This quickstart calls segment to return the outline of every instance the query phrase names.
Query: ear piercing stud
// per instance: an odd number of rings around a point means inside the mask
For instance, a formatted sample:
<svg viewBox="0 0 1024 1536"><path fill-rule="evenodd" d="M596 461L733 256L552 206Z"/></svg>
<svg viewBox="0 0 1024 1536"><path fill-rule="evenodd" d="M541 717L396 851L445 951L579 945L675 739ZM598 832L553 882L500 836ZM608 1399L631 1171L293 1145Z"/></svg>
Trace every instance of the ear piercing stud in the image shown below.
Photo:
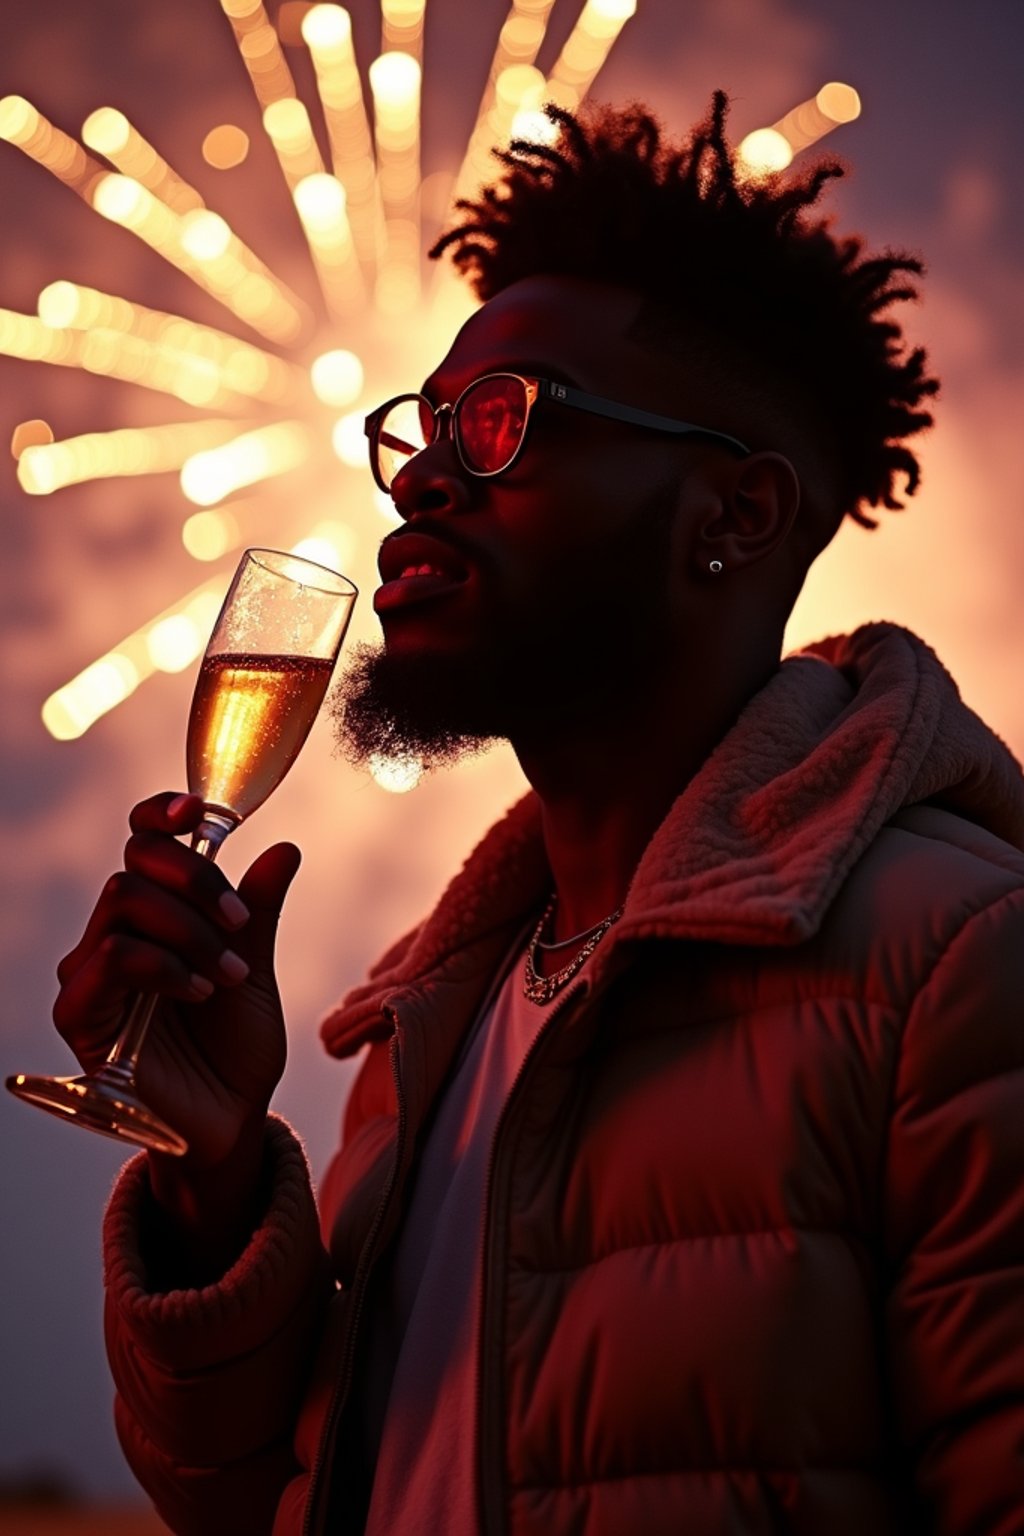
<svg viewBox="0 0 1024 1536"><path fill-rule="evenodd" d="M715 559L710 561L709 569L712 573L717 574L721 573L723 569L723 564L721 560Z"/></svg>

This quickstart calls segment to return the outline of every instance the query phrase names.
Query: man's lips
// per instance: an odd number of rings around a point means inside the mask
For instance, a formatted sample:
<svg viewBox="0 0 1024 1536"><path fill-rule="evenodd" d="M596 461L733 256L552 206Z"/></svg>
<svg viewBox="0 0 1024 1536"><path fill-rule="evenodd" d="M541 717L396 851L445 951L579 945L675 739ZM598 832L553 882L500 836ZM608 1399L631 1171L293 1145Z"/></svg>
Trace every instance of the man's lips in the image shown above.
<svg viewBox="0 0 1024 1536"><path fill-rule="evenodd" d="M384 582L374 594L373 604L376 612L381 613L434 598L460 585L468 579L469 570L463 558L447 542L421 531L410 531L392 535L382 545L378 558L378 567Z"/></svg>

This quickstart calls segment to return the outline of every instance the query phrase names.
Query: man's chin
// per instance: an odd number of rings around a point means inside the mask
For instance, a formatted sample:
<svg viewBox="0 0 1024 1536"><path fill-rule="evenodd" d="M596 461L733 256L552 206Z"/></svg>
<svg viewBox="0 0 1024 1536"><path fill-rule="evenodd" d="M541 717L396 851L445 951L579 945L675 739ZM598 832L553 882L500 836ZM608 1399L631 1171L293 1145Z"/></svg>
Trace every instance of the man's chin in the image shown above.
<svg viewBox="0 0 1024 1536"><path fill-rule="evenodd" d="M363 643L351 649L342 675L332 690L328 705L334 721L337 748L348 762L363 769L375 759L420 758L425 768L449 767L468 756L480 753L506 733L492 711L501 691L483 676L477 661L457 667L422 653L390 654L382 646Z"/></svg>

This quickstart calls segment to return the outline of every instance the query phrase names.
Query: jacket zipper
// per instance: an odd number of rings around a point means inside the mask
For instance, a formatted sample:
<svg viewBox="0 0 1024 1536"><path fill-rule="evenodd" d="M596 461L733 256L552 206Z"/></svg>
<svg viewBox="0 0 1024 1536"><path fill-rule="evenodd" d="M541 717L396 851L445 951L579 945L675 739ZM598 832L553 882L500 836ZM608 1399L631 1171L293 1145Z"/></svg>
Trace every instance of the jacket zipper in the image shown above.
<svg viewBox="0 0 1024 1536"><path fill-rule="evenodd" d="M355 1346L369 1272L374 1261L376 1240L391 1201L404 1155L406 1124L406 1107L399 1071L399 1026L394 1011L385 1005L381 1011L393 1022L394 1032L389 1049L389 1058L396 1095L398 1118L394 1160L364 1248L364 1258L353 1279L350 1315L346 1331L344 1355L321 1432L315 1458L311 1470L301 1536L312 1536L314 1514L328 1446L332 1446L338 1417L347 1394L354 1361Z"/></svg>
<svg viewBox="0 0 1024 1536"><path fill-rule="evenodd" d="M589 979L583 979L567 992L550 1014L523 1059L498 1118L493 1137L485 1184L483 1225L484 1249L480 1291L476 1368L477 1452L477 1480L481 1536L504 1536L504 1514L500 1480L489 1483L488 1470L500 1465L503 1447L503 1433L497 1406L501 1400L500 1384L493 1387L489 1404L484 1396L485 1350L488 1328L488 1301L492 1300L500 1281L494 1234L505 1215L506 1199L502 1188L500 1208L491 1211L501 1147L501 1137L513 1103L527 1074L531 1071L540 1051L550 1038L553 1022L565 1012L572 1000L592 987Z"/></svg>

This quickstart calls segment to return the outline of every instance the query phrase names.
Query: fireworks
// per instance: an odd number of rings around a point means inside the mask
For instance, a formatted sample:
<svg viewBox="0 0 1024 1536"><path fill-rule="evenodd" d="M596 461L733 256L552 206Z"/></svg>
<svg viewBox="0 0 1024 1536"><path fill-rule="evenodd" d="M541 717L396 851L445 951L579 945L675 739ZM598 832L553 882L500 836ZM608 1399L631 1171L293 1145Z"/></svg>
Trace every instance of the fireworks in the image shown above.
<svg viewBox="0 0 1024 1536"><path fill-rule="evenodd" d="M18 480L25 494L42 497L99 478L179 471L184 549L199 562L231 555L243 540L244 513L266 485L328 455L335 468L365 453L361 429L365 361L383 349L394 330L449 331L453 314L435 302L431 319L422 311L421 134L425 0L381 0L381 53L361 71L348 12L333 2L308 6L288 43L309 56L298 76L313 79L313 100L302 100L278 30L260 0L218 0L258 102L260 120L295 208L309 255L310 287L294 293L120 110L100 105L82 123L79 142L20 94L0 99L0 137L58 179L100 217L140 240L220 305L226 318L221 329L64 279L41 290L35 316L0 308L0 353L118 379L210 414L204 419L57 438L45 421L12 424ZM446 184L448 199L471 192L493 172L492 146L551 127L538 111L547 99L572 108L586 95L637 0L586 0L549 74L536 66L555 0L511 0L461 167L431 178ZM219 571L91 662L43 703L43 724L59 740L78 737L156 671L179 671L199 656L227 575ZM345 524L333 518L295 532L295 546L331 563L346 564L360 545L377 546L382 508L367 476ZM831 85L775 124L772 134L795 150L859 111L851 88ZM239 165L249 150L247 134L230 122L206 131L202 156L214 168ZM325 425L325 411L343 412Z"/></svg>

